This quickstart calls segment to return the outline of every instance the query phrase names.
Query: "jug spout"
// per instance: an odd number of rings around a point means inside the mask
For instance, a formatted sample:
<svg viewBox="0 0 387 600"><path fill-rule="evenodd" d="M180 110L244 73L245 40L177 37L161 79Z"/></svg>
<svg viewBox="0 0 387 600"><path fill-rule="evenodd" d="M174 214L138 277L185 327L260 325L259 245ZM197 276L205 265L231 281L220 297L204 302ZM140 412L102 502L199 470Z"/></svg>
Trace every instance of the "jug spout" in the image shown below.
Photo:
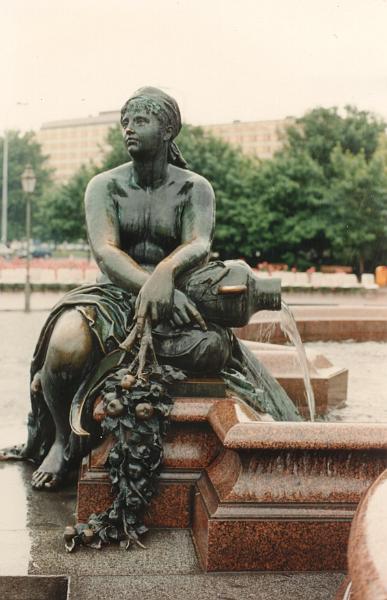
<svg viewBox="0 0 387 600"><path fill-rule="evenodd" d="M281 310L281 280L278 278L269 278L265 279L257 277L253 271L250 273L250 294L249 292L251 306L250 311L251 314L262 310L277 311Z"/></svg>

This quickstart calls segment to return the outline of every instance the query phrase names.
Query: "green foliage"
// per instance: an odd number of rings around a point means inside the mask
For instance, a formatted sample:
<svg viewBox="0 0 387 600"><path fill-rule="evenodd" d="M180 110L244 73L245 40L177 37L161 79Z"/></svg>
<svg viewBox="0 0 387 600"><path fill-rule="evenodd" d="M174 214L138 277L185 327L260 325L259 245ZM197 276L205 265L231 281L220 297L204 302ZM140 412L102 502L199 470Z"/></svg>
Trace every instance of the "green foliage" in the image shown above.
<svg viewBox="0 0 387 600"><path fill-rule="evenodd" d="M338 144L346 151L356 154L364 152L366 160L370 160L378 147L379 135L385 130L385 124L373 114L366 111L360 111L355 107L347 106L342 117L336 107L328 108L317 108L308 112L287 130L287 147L291 153L301 148L322 167L328 176L332 174L331 165L331 153Z"/></svg>
<svg viewBox="0 0 387 600"><path fill-rule="evenodd" d="M178 138L177 142L188 164L189 169L204 176L213 186L216 198L216 226L213 250L219 253L222 258L241 257L254 258L257 247L256 229L252 224L257 222L259 207L253 186L254 175L258 167L258 162L243 155L239 150L212 136L204 133L201 128L185 125Z"/></svg>
<svg viewBox="0 0 387 600"><path fill-rule="evenodd" d="M364 270L365 265L371 265L381 252L386 251L386 239L387 229L386 225L387 207L387 180L382 161L377 157L372 157L368 162L363 151L356 155L337 146L331 154L331 162L333 170L333 175L328 193L331 206L335 208L335 218L332 222L330 239L333 254L342 257L345 263L357 265L360 271Z"/></svg>
<svg viewBox="0 0 387 600"><path fill-rule="evenodd" d="M33 212L39 209L43 193L49 187L51 171L45 166L46 157L42 156L40 145L35 141L33 132L29 132L22 134L17 131L8 131L8 240L25 238L25 225L26 203L21 184L21 176L27 164L30 163L34 170L36 177L36 187L33 196ZM0 164L2 167L3 161L4 138L0 138ZM2 194L2 178L0 184L0 194ZM33 231L36 235L36 230L33 225Z"/></svg>
<svg viewBox="0 0 387 600"><path fill-rule="evenodd" d="M124 145L120 128L118 126L109 130L108 139L111 148L105 157L101 166L97 167L93 165L83 166L74 174L66 184L50 187L43 196L38 211L35 216L36 230L38 237L43 240L53 240L57 243L65 241L87 240L84 207L84 195L88 183L95 174L112 168L129 160L127 152Z"/></svg>
<svg viewBox="0 0 387 600"><path fill-rule="evenodd" d="M38 237L43 240L53 240L57 243L68 241L87 240L84 207L84 195L87 184L96 172L96 167L90 167L82 166L73 176L66 185L51 187L43 196L37 212L35 216L36 230Z"/></svg>
<svg viewBox="0 0 387 600"><path fill-rule="evenodd" d="M118 124L110 129L108 134L107 141L110 146L110 149L105 156L100 171L111 169L130 160L126 147L124 143L121 127Z"/></svg>
<svg viewBox="0 0 387 600"><path fill-rule="evenodd" d="M277 186L282 177L289 178L295 184L300 183L299 188L285 198L278 193L276 198L284 215L290 209L293 213L290 223L294 229L292 236L283 223L274 254L288 261L290 252L299 266L305 266L309 263L343 263L351 265L361 273L365 268L373 269L379 261L385 262L387 258L387 239L384 225L387 194L386 159L379 149L380 139L386 125L372 114L352 107L347 107L342 117L336 108L318 108L309 112L288 129L286 146L265 168L271 171ZM302 173L301 162L304 169L310 169L310 174L300 181L298 175ZM292 166L293 161L301 163L295 172Z"/></svg>
<svg viewBox="0 0 387 600"><path fill-rule="evenodd" d="M324 198L324 177L322 169L306 152L299 151L295 153L281 153L273 160L263 162L256 171L254 185L256 195L259 200L259 220L251 221L250 228L256 232L257 246L261 253L261 257L270 262L283 262L303 268L315 262L326 250L329 244L326 235L323 214L326 209L326 202Z"/></svg>

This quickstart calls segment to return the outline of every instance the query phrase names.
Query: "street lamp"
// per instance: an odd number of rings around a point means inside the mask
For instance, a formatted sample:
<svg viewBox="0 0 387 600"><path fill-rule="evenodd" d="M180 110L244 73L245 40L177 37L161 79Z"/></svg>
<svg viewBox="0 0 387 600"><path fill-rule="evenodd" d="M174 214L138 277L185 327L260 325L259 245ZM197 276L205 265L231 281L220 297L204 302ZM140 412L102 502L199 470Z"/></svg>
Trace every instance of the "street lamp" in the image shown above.
<svg viewBox="0 0 387 600"><path fill-rule="evenodd" d="M36 179L32 166L28 163L21 177L22 188L26 198L26 228L27 246L26 269L25 294L25 312L30 312L30 297L31 293L30 278L30 263L31 255L30 250L31 228L31 196L35 189Z"/></svg>

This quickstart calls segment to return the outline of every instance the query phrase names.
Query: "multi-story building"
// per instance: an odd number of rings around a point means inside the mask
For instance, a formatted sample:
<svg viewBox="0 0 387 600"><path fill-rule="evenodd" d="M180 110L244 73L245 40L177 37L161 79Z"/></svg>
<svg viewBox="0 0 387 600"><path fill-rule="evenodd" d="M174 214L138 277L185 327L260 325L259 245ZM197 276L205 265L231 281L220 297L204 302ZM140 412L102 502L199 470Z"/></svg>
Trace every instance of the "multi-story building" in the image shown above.
<svg viewBox="0 0 387 600"><path fill-rule="evenodd" d="M100 112L96 117L47 122L43 124L37 135L37 139L41 145L43 153L48 156L49 166L54 169L54 180L58 183L65 183L79 168L83 164L88 164L92 162L98 165L108 148L107 135L110 128L119 123L120 111ZM282 135L286 127L294 121L290 118L284 119L248 122L236 121L226 124L205 125L201 127L206 131L236 147L240 147L244 153L263 159L271 158L282 145Z"/></svg>
<svg viewBox="0 0 387 600"><path fill-rule="evenodd" d="M248 122L234 121L232 123L211 125L202 126L203 129L218 137L234 146L239 147L244 153L255 156L262 159L268 159L273 157L274 153L280 149L283 144L282 137L287 126L295 121L289 117L284 119Z"/></svg>
<svg viewBox="0 0 387 600"><path fill-rule="evenodd" d="M47 155L49 166L54 169L53 178L58 183L65 183L83 164L87 165L92 162L98 165L108 148L107 135L110 128L119 123L120 114L118 110L108 112L101 112L98 116L76 119L71 119L44 123L36 135L37 141L41 144L43 154Z"/></svg>

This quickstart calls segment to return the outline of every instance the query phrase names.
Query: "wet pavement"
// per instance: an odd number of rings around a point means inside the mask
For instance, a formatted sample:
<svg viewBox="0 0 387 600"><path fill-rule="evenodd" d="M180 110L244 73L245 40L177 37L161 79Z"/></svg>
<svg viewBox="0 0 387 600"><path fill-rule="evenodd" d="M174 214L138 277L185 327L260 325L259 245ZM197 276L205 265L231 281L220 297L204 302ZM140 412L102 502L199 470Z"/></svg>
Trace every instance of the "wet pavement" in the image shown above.
<svg viewBox="0 0 387 600"><path fill-rule="evenodd" d="M281 596L294 600L331 600L344 576L340 573L308 573L286 574L254 573L224 574L203 574L199 566L189 530L151 530L145 538L146 550L135 547L128 552L116 546L106 547L101 551L83 548L73 554L65 552L62 535L65 525L74 522L74 511L76 496L75 482L70 483L63 491L53 493L32 491L29 482L33 467L25 463L2 463L0 467L1 496L0 505L0 534L2 542L0 553L0 597L5 600L59 600L63 597L63 575L69 580L69 600L109 600L169 600L177 598L219 600L274 600ZM16 578L2 577L5 575L20 576ZM37 583L36 576L42 577Z"/></svg>
<svg viewBox="0 0 387 600"><path fill-rule="evenodd" d="M27 488L24 481L21 466L14 463L5 465L0 463L0 484L2 489L0 504L0 527L2 543L1 546L0 575L27 575L30 557L31 541L27 519L27 511L26 494Z"/></svg>

